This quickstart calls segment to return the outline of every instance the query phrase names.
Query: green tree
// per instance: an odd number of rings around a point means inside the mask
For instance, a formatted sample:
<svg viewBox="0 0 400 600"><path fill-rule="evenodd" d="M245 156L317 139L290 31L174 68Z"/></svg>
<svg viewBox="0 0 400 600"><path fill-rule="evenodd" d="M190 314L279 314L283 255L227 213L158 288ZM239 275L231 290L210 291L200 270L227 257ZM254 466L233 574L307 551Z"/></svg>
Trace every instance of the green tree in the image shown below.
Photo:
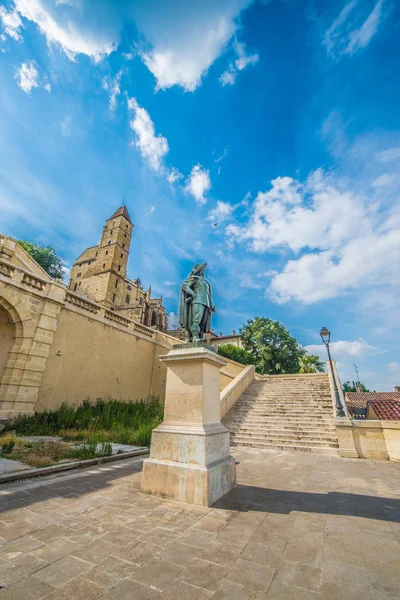
<svg viewBox="0 0 400 600"><path fill-rule="evenodd" d="M364 392L369 392L370 390L366 388L366 386L362 383L358 381L357 382L353 381L350 384L350 381L346 381L343 386L343 390L345 393L348 392L355 392L359 391Z"/></svg>
<svg viewBox="0 0 400 600"><path fill-rule="evenodd" d="M299 360L305 353L295 338L293 338L285 327L280 323L264 317L256 317L254 320L250 318L240 331L242 338L244 348L250 353L257 372L261 374L273 374L296 373L299 371Z"/></svg>
<svg viewBox="0 0 400 600"><path fill-rule="evenodd" d="M20 240L18 243L48 274L48 275L54 279L62 279L63 275L62 262L60 257L56 253L54 249L50 246L45 247L29 242Z"/></svg>
<svg viewBox="0 0 400 600"><path fill-rule="evenodd" d="M299 360L299 373L313 373L324 372L324 363L320 361L319 357L316 355L312 355L304 354Z"/></svg>
<svg viewBox="0 0 400 600"><path fill-rule="evenodd" d="M238 347L233 344L226 344L218 347L218 354L227 358L245 365L253 364L253 358L250 352L249 352L243 348Z"/></svg>

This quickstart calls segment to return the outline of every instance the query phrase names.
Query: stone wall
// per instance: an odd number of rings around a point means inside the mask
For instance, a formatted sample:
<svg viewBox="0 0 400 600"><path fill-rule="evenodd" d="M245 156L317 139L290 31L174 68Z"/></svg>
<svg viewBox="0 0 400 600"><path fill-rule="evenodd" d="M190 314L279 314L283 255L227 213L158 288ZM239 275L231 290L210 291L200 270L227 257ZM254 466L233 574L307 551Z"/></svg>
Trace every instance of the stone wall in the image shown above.
<svg viewBox="0 0 400 600"><path fill-rule="evenodd" d="M0 257L0 333L4 333L0 338L0 417L14 416L20 413L32 413L43 408L56 409L65 401L75 405L86 398L109 397L127 400L136 400L154 394L164 398L165 390L166 367L157 358L167 353L178 340L146 326L71 292L61 283L33 274L31 270L24 269L8 260ZM220 386L223 390L245 367L228 360L220 375Z"/></svg>
<svg viewBox="0 0 400 600"><path fill-rule="evenodd" d="M336 419L335 423L338 434L339 442L339 454L343 457L363 458L367 459L400 461L400 421L360 420Z"/></svg>

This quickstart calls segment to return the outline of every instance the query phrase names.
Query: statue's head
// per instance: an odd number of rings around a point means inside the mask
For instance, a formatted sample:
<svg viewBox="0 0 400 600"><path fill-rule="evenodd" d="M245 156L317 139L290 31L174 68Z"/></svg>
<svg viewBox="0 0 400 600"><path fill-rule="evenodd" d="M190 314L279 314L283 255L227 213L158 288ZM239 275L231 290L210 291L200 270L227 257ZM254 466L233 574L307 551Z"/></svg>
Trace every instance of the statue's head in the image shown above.
<svg viewBox="0 0 400 600"><path fill-rule="evenodd" d="M207 266L207 263L203 263L205 264L197 264L193 267L191 275L198 276L204 275L205 270Z"/></svg>

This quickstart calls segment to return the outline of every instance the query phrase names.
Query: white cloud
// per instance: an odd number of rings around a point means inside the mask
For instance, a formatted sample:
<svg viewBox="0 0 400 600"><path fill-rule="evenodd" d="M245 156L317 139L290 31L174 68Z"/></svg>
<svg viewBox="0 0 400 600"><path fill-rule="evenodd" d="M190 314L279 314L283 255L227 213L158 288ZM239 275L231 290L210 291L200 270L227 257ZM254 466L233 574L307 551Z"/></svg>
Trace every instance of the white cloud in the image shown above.
<svg viewBox="0 0 400 600"><path fill-rule="evenodd" d="M341 54L353 54L360 50L368 45L376 33L381 20L383 16L383 10L384 0L377 0L371 12L366 15L367 4L358 0L352 0L346 4L332 24L325 33L324 40L325 47L330 55L335 57Z"/></svg>
<svg viewBox="0 0 400 600"><path fill-rule="evenodd" d="M395 160L400 159L400 147L394 147L387 150L382 151L377 154L377 157L379 161L385 164L391 162Z"/></svg>
<svg viewBox="0 0 400 600"><path fill-rule="evenodd" d="M63 119L60 126L62 134L67 137L71 135L71 131L72 117L69 113Z"/></svg>
<svg viewBox="0 0 400 600"><path fill-rule="evenodd" d="M194 197L196 201L202 204L206 203L206 199L205 196L211 187L211 182L209 172L209 170L202 168L200 164L196 164L192 169L187 179L185 189L189 193Z"/></svg>
<svg viewBox="0 0 400 600"><path fill-rule="evenodd" d="M220 82L222 86L231 85L235 84L237 73L240 71L244 70L247 66L256 64L259 60L259 54L246 54L245 44L239 42L235 39L233 46L236 53L237 57L235 61L230 63L227 70L222 74L220 78Z"/></svg>
<svg viewBox="0 0 400 600"><path fill-rule="evenodd" d="M36 23L41 31L45 35L48 42L59 44L69 58L74 61L76 54L84 53L98 62L103 56L111 53L114 47L114 42L112 34L103 30L90 31L86 28L80 32L79 18L84 12L76 9L85 8L84 6L76 6L72 3L62 3L54 8L50 0L15 0L15 7L22 16Z"/></svg>
<svg viewBox="0 0 400 600"><path fill-rule="evenodd" d="M172 185L183 178L183 176L176 167L172 167L169 172L167 176L167 181Z"/></svg>
<svg viewBox="0 0 400 600"><path fill-rule="evenodd" d="M0 6L0 21L3 28L4 34L18 41L22 39L21 35L20 30L23 26L21 19L17 11L13 10L7 11L4 6Z"/></svg>
<svg viewBox="0 0 400 600"><path fill-rule="evenodd" d="M349 43L346 49L346 53L352 54L358 50L367 46L377 31L382 14L382 8L384 0L378 0L368 18L363 23L360 28L351 32Z"/></svg>
<svg viewBox="0 0 400 600"><path fill-rule="evenodd" d="M208 218L209 221L215 223L221 223L230 217L235 207L228 202L218 201L215 207L209 211Z"/></svg>
<svg viewBox="0 0 400 600"><path fill-rule="evenodd" d="M303 183L288 177L278 178L272 181L272 188L267 192L260 192L253 204L251 216L247 224L240 226L236 224L229 225L226 230L229 240L247 243L251 251L262 252L279 249L284 252L290 251L295 255L301 252L301 257L288 260L282 270L272 278L269 292L274 300L279 303L295 300L305 303L311 303L345 294L349 291L374 285L386 286L386 291L400 284L400 272L398 268L400 261L400 227L399 210L394 208L392 213L380 211L378 204L367 195L346 189L342 181L317 170Z"/></svg>
<svg viewBox="0 0 400 600"><path fill-rule="evenodd" d="M156 135L154 124L150 117L149 113L143 108L139 106L135 98L128 99L128 108L134 111L135 115L130 124L131 129L136 133L136 139L132 144L138 148L143 158L148 162L152 169L158 172L162 172L162 160L169 150L167 139L160 134Z"/></svg>
<svg viewBox="0 0 400 600"><path fill-rule="evenodd" d="M388 369L393 372L399 373L400 376L400 363L394 362L392 362L387 365L387 367Z"/></svg>
<svg viewBox="0 0 400 600"><path fill-rule="evenodd" d="M386 173L381 175L371 183L372 187L377 188L388 186L389 186L397 182L397 176L393 173L391 174Z"/></svg>
<svg viewBox="0 0 400 600"><path fill-rule="evenodd" d="M39 80L39 73L35 65L34 61L30 61L25 63L22 63L15 76L17 80L19 86L25 93L29 94L33 88L39 88L38 78Z"/></svg>
<svg viewBox="0 0 400 600"><path fill-rule="evenodd" d="M51 92L51 87L50 83L46 83L43 87L47 92Z"/></svg>
<svg viewBox="0 0 400 600"><path fill-rule="evenodd" d="M165 89L177 85L191 92L201 84L201 80L215 60L224 52L240 23L240 14L254 0L204 0L200 3L192 2L166 2L162 0L150 0L120 3L116 2L105 5L93 16L93 3L88 0L65 0L56 3L52 0L15 0L16 10L24 17L36 23L50 44L58 44L72 61L81 52L97 62L118 47L124 24L133 22L144 44L138 54L155 77L157 89Z"/></svg>
<svg viewBox="0 0 400 600"><path fill-rule="evenodd" d="M177 315L173 312L170 312L168 316L168 329L170 329L170 330L179 328L180 326Z"/></svg>
<svg viewBox="0 0 400 600"><path fill-rule="evenodd" d="M361 340L349 341L340 340L331 343L330 348L333 358L337 358L339 360L344 360L354 358L360 358L369 355L374 355L382 353L378 348L368 343L364 340L360 339ZM306 351L311 354L317 354L321 359L326 360L327 355L325 346L322 344L314 344L305 346Z"/></svg>
<svg viewBox="0 0 400 600"><path fill-rule="evenodd" d="M109 108L111 112L115 111L117 104L117 99L121 92L120 83L123 72L124 71L120 70L111 82L108 88L110 91ZM104 88L104 82L103 85Z"/></svg>

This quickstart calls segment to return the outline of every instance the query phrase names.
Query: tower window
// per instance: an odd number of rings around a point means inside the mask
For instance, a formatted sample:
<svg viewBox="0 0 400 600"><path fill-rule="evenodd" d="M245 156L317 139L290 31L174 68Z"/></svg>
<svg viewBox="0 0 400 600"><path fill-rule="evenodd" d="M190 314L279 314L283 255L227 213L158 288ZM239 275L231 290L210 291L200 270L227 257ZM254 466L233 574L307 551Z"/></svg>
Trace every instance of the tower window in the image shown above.
<svg viewBox="0 0 400 600"><path fill-rule="evenodd" d="M128 291L131 291L132 289L132 288L129 284L127 287Z"/></svg>
<svg viewBox="0 0 400 600"><path fill-rule="evenodd" d="M105 264L104 262L103 264L103 269L104 269L106 265Z"/></svg>
<svg viewBox="0 0 400 600"><path fill-rule="evenodd" d="M108 249L105 253L105 255L108 255Z"/></svg>
<svg viewBox="0 0 400 600"><path fill-rule="evenodd" d="M141 305L143 305L143 298L140 298L139 303Z"/></svg>
<svg viewBox="0 0 400 600"><path fill-rule="evenodd" d="M78 285L79 284L75 283L74 290L75 292L77 289Z"/></svg>
<svg viewBox="0 0 400 600"><path fill-rule="evenodd" d="M79 288L81 286L81 282L79 282Z"/></svg>
<svg viewBox="0 0 400 600"><path fill-rule="evenodd" d="M151 325L153 326L157 325L156 324L157 317L156 312L153 311L151 321Z"/></svg>
<svg viewBox="0 0 400 600"><path fill-rule="evenodd" d="M122 247L125 248L125 244L123 242Z"/></svg>
<svg viewBox="0 0 400 600"><path fill-rule="evenodd" d="M125 239L127 236L125 233L124 235Z"/></svg>
<svg viewBox="0 0 400 600"><path fill-rule="evenodd" d="M118 265L118 271L120 271L121 265Z"/></svg>
<svg viewBox="0 0 400 600"><path fill-rule="evenodd" d="M120 257L123 258L123 253L121 253Z"/></svg>
<svg viewBox="0 0 400 600"><path fill-rule="evenodd" d="M109 240L108 241L108 245L112 244L111 243L111 239Z"/></svg>
<svg viewBox="0 0 400 600"><path fill-rule="evenodd" d="M126 295L126 303L129 304L130 302L130 295Z"/></svg>
<svg viewBox="0 0 400 600"><path fill-rule="evenodd" d="M116 294L114 294L113 297L113 302L115 302L116 296Z"/></svg>
<svg viewBox="0 0 400 600"><path fill-rule="evenodd" d="M126 224L126 228L128 228L128 224Z"/></svg>
<svg viewBox="0 0 400 600"><path fill-rule="evenodd" d="M116 280L115 284L115 288L119 287L118 286L118 280Z"/></svg>
<svg viewBox="0 0 400 600"><path fill-rule="evenodd" d="M81 277L81 272L78 272L77 277Z"/></svg>

